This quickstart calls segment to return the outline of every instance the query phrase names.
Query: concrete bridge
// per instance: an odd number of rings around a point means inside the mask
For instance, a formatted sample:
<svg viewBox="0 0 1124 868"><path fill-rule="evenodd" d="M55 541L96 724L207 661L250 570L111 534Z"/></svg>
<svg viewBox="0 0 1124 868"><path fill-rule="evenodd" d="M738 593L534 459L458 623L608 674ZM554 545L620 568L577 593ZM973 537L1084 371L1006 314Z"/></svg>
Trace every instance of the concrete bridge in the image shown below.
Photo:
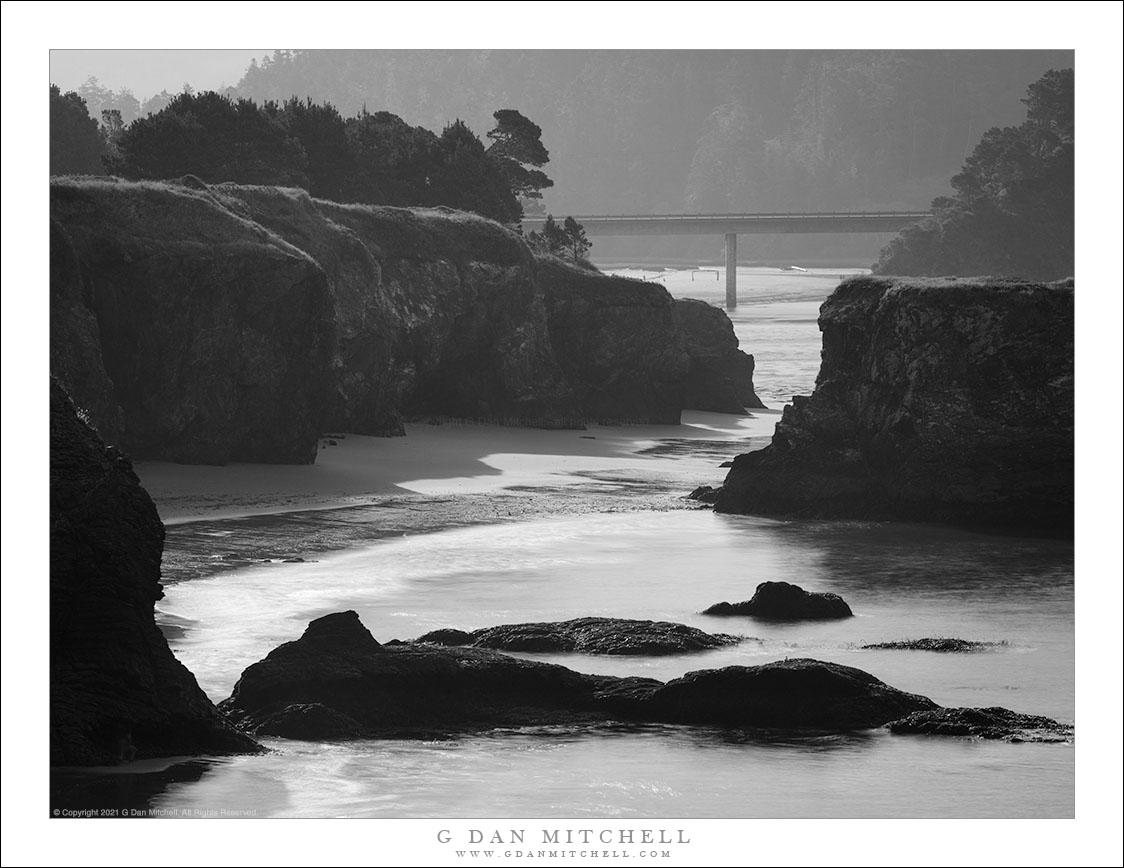
<svg viewBox="0 0 1124 868"><path fill-rule="evenodd" d="M905 227L929 216L931 211L921 211L715 214L573 215L589 237L659 235L720 234L725 236L726 288L726 307L733 310L737 304L736 282L737 234L781 234L896 233ZM522 221L525 232L541 230L544 218L530 218Z"/></svg>

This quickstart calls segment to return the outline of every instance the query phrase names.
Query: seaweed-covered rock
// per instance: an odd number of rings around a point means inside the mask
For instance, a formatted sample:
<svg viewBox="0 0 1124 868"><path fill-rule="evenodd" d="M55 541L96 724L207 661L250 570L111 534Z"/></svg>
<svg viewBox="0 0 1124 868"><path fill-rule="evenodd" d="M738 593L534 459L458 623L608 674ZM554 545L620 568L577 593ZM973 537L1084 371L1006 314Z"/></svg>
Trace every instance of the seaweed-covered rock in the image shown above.
<svg viewBox="0 0 1124 868"><path fill-rule="evenodd" d="M417 638L416 642L449 646L461 646L473 644L474 635L470 632L451 628L441 628L427 633Z"/></svg>
<svg viewBox="0 0 1124 868"><path fill-rule="evenodd" d="M699 299L677 299L673 310L676 324L689 358L689 364L684 409L744 415L746 408L763 409L764 405L755 393L753 385L754 358L739 349L739 343L728 315L721 309Z"/></svg>
<svg viewBox="0 0 1124 868"><path fill-rule="evenodd" d="M164 595L159 581L164 532L154 504L139 483L128 458L113 447L106 447L96 432L77 416L72 403L56 380L51 379L50 394L50 754L51 765L106 765L128 760L164 756L255 751L257 745L226 722L199 687L193 675L174 657L154 620L154 603Z"/></svg>
<svg viewBox="0 0 1124 868"><path fill-rule="evenodd" d="M1073 740L1073 727L1043 716L1020 714L1002 707L974 708L939 708L915 712L888 725L893 733L965 736L1013 742L1063 742Z"/></svg>
<svg viewBox="0 0 1124 868"><path fill-rule="evenodd" d="M758 585L753 597L749 600L733 604L726 602L715 604L704 610L703 614L723 616L745 615L763 619L782 620L822 620L852 617L853 613L847 603L837 594L825 592L810 592L788 582L763 582Z"/></svg>
<svg viewBox="0 0 1124 868"><path fill-rule="evenodd" d="M1040 528L1063 534L1073 531L1074 282L1045 284L985 278L953 279L862 277L845 280L821 306L819 322L823 337L822 361L814 392L786 407L769 447L739 456L729 471L715 508L719 511L800 517L922 520L986 527Z"/></svg>
<svg viewBox="0 0 1124 868"><path fill-rule="evenodd" d="M425 634L416 641L448 645L462 645L518 652L570 652L611 655L664 655L695 652L736 644L742 640L738 637L725 634L709 634L699 629L672 622L596 617L585 617L562 622L544 622L504 625L479 629L469 633L456 630L440 630Z"/></svg>
<svg viewBox="0 0 1124 868"><path fill-rule="evenodd" d="M938 637L865 644L860 647L864 650L920 650L944 653L971 653L1007 645L1006 641L985 641L967 640L949 637Z"/></svg>

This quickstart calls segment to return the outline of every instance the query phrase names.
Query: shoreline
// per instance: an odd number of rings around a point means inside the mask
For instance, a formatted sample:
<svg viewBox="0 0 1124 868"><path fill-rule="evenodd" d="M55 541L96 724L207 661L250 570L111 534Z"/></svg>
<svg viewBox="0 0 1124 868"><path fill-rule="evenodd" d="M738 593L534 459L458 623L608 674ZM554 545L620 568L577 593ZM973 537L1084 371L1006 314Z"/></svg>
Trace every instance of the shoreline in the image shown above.
<svg viewBox="0 0 1124 868"><path fill-rule="evenodd" d="M590 426L585 430L550 430L457 422L441 424L407 423L405 437L388 438L346 434L323 435L316 463L309 465L233 464L219 467L138 461L133 466L166 526L352 507L376 506L389 498L434 497L531 493L613 492L626 498L653 486L664 492L722 481L726 470L717 466L737 454L762 448L769 440L782 411L766 409L742 416L685 410L679 426Z"/></svg>
<svg viewBox="0 0 1124 868"><path fill-rule="evenodd" d="M748 416L687 412L680 426L592 427L585 431L532 429L470 424L407 424L407 437L389 438L341 435L323 438L317 464L304 466L250 465L203 467L138 461L137 472L156 504L166 530L161 581L168 586L250 567L303 562L381 540L480 525L599 513L703 509L685 496L699 484L720 485L727 471L720 464L767 443L780 410L764 410ZM190 627L157 617L170 638Z"/></svg>

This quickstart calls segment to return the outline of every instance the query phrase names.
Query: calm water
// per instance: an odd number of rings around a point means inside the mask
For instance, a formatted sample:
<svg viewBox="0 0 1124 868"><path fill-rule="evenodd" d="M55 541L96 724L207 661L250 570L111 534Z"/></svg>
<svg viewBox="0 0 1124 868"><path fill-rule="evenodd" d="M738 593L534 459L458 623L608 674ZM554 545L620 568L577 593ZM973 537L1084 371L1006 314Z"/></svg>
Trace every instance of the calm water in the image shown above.
<svg viewBox="0 0 1124 868"><path fill-rule="evenodd" d="M568 655L538 655L582 671L672 678L694 669L806 656L859 666L898 688L927 695L943 705L997 706L1074 721L1073 548L1071 542L985 535L925 526L844 522L793 523L683 511L581 516L464 528L375 542L302 564L264 564L173 585L161 605L162 614L187 629L172 647L215 701L227 696L241 671L278 644L298 637L310 618L354 608L377 639L410 638L437 627L473 628L516 621L553 620L592 614L671 620L751 637L738 646L701 654L647 660ZM272 739L273 755L216 760L199 780L170 785L152 804L154 808L257 809L259 816L502 817L1065 817L1074 812L1074 748L1070 745L1022 745L890 735L881 731L833 737L763 741L706 728L622 726L503 732L438 742L372 741L328 745ZM819 362L818 306L842 272L808 276L746 268L735 326L744 348L756 355L758 393L771 408L811 389ZM838 623L769 625L743 618L715 619L696 614L712 602L744 600L765 580L784 580L843 595L858 617ZM862 643L930 636L1005 641L998 649L967 655L859 650ZM674 294L721 300L724 285L684 272L662 278Z"/></svg>

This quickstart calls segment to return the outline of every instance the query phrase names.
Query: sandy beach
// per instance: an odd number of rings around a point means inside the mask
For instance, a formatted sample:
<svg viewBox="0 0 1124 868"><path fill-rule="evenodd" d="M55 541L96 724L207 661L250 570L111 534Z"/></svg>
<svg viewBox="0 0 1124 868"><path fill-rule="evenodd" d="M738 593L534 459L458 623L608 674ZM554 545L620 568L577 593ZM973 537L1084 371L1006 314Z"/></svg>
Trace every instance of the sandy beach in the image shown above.
<svg viewBox="0 0 1124 868"><path fill-rule="evenodd" d="M680 426L590 427L586 430L549 430L459 423L407 425L406 437L384 438L335 433L322 438L316 464L306 466L243 464L215 467L139 461L135 467L167 527L161 578L166 585L240 569L252 563L291 563L317 560L326 554L381 540L452 529L546 517L701 508L685 496L699 485L720 485L727 471L719 465L768 442L781 411L763 410L747 416L686 412ZM189 627L158 611L158 622L170 637Z"/></svg>
<svg viewBox="0 0 1124 868"><path fill-rule="evenodd" d="M687 411L680 426L590 427L586 430L551 430L458 423L406 425L406 437L386 438L339 434L324 437L314 465L233 464L219 467L136 461L135 469L167 525L300 511L333 509L383 503L389 498L428 500L453 496L520 495L549 492L611 496L615 492L635 498L639 488L655 493L685 494L698 484L719 484L726 473L718 465L737 454L766 445L781 411L762 410L743 416Z"/></svg>

